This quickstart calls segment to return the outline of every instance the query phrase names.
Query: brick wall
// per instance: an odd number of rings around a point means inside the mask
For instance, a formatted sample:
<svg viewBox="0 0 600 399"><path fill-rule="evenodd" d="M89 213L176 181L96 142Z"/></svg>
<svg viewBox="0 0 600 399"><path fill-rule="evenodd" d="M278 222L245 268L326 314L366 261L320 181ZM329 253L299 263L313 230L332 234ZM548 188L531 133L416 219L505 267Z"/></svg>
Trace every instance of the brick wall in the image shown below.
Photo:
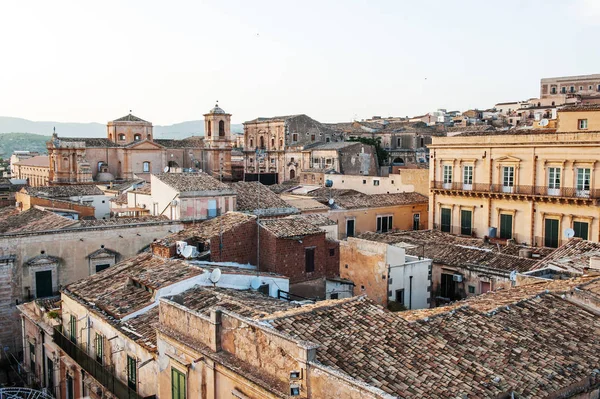
<svg viewBox="0 0 600 399"><path fill-rule="evenodd" d="M325 276L329 278L340 277L340 247L338 241L329 240L325 240L326 248L326 267Z"/></svg>
<svg viewBox="0 0 600 399"><path fill-rule="evenodd" d="M260 269L288 276L291 284L298 282L325 276L327 268L329 252L327 242L325 236L325 232L296 239L290 239L278 238L273 235L264 229L261 229L260 236ZM315 265L314 272L305 272L305 248L315 247Z"/></svg>
<svg viewBox="0 0 600 399"><path fill-rule="evenodd" d="M235 262L245 264L249 263L255 265L257 252L256 245L257 226L255 220L252 219L227 231L222 234L222 249L220 245L221 240L219 236L210 239L211 261L216 262Z"/></svg>
<svg viewBox="0 0 600 399"><path fill-rule="evenodd" d="M152 253L158 256L165 258L170 258L175 256L176 254L176 246L175 244L169 245L171 246L161 244L153 243L151 245Z"/></svg>
<svg viewBox="0 0 600 399"><path fill-rule="evenodd" d="M67 209L79 212L79 218L81 219L88 218L95 219L95 208L91 206L82 205L71 202L54 199L50 199L35 197L24 193L18 192L16 195L16 201L21 203L21 210L24 211L36 206L40 206L54 208Z"/></svg>

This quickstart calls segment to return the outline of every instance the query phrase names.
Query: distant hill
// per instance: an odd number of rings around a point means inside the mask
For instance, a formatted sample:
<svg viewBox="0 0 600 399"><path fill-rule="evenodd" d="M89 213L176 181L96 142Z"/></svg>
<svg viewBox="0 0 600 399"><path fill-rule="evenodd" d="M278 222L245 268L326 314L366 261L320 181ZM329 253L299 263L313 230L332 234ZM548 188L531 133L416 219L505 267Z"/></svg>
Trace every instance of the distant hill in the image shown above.
<svg viewBox="0 0 600 399"><path fill-rule="evenodd" d="M51 135L55 126L58 136L69 137L106 137L106 125L99 123L67 123L48 121L31 121L26 119L0 116L0 134L18 132L31 133L41 135ZM197 120L195 121L188 121L175 124L162 126L158 125L154 125L154 134L156 138L167 138L180 139L192 136L204 136L204 120ZM231 124L232 133L243 133L243 124Z"/></svg>
<svg viewBox="0 0 600 399"><path fill-rule="evenodd" d="M50 140L50 136L27 133L6 133L4 134L0 134L0 158L8 159L15 150L22 150L37 151L41 153L47 153L46 142Z"/></svg>

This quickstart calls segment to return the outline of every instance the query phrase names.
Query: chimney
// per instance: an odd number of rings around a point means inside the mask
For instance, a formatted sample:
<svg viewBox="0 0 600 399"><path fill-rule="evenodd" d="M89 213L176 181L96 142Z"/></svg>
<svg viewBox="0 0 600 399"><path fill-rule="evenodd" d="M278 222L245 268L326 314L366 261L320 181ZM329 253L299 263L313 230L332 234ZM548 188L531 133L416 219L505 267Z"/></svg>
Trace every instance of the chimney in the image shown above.
<svg viewBox="0 0 600 399"><path fill-rule="evenodd" d="M600 257L596 256L594 256L590 258L589 263L589 268L592 269L596 270L600 270Z"/></svg>

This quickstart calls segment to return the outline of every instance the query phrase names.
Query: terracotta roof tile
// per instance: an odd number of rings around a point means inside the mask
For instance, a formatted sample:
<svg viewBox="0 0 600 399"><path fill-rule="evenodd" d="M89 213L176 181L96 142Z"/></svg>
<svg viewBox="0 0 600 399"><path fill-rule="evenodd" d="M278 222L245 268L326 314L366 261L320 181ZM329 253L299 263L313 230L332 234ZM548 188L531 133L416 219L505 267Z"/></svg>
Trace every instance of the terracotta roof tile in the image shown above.
<svg viewBox="0 0 600 399"><path fill-rule="evenodd" d="M537 270L545 268L551 268L556 270L574 273L584 273L584 269L588 268L590 263L590 258L595 257L600 257L600 243L588 241L577 238L573 238L555 250L546 257L538 262L532 269Z"/></svg>
<svg viewBox="0 0 600 399"><path fill-rule="evenodd" d="M50 164L48 155L39 155L41 156L36 156L13 163L16 165L31 166L35 166L48 167L49 169Z"/></svg>
<svg viewBox="0 0 600 399"><path fill-rule="evenodd" d="M96 195L104 195L104 192L95 185L64 185L62 186L51 186L29 187L23 188L24 192L32 196L51 198L60 198L77 196Z"/></svg>
<svg viewBox="0 0 600 399"><path fill-rule="evenodd" d="M259 222L263 228L277 237L282 238L302 237L302 236L318 234L324 234L324 231L308 220L301 218L287 217L288 218L263 219Z"/></svg>
<svg viewBox="0 0 600 399"><path fill-rule="evenodd" d="M281 210L285 214L297 213L299 211L294 208L263 184L258 182L237 182L231 184L231 188L236 192L236 205L238 211L247 212L253 212L258 209L265 210Z"/></svg>
<svg viewBox="0 0 600 399"><path fill-rule="evenodd" d="M159 180L180 192L212 191L220 191L227 192L231 191L229 186L225 184L205 173L202 172L198 173L163 173L155 175Z"/></svg>
<svg viewBox="0 0 600 399"><path fill-rule="evenodd" d="M50 211L41 210L34 207L22 212L16 211L4 211L0 217L0 234L23 233L61 229L71 226L77 225L79 221L67 218L56 214Z"/></svg>
<svg viewBox="0 0 600 399"><path fill-rule="evenodd" d="M376 194L366 195L366 194L350 196L343 196L335 200L334 207L346 209L385 207L399 205L420 204L424 204L428 203L428 198L421 194L413 192L408 193Z"/></svg>

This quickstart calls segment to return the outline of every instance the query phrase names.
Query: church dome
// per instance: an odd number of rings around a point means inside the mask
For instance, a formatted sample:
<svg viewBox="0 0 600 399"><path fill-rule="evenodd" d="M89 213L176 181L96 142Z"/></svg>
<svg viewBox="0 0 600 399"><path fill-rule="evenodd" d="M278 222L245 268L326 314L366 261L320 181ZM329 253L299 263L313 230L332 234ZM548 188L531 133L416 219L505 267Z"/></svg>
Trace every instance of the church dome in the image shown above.
<svg viewBox="0 0 600 399"><path fill-rule="evenodd" d="M96 180L99 182L107 182L114 181L115 179L113 175L111 173L107 172L101 172L96 176Z"/></svg>
<svg viewBox="0 0 600 399"><path fill-rule="evenodd" d="M214 108L212 108L209 112L209 114L226 114L226 112L216 104Z"/></svg>

